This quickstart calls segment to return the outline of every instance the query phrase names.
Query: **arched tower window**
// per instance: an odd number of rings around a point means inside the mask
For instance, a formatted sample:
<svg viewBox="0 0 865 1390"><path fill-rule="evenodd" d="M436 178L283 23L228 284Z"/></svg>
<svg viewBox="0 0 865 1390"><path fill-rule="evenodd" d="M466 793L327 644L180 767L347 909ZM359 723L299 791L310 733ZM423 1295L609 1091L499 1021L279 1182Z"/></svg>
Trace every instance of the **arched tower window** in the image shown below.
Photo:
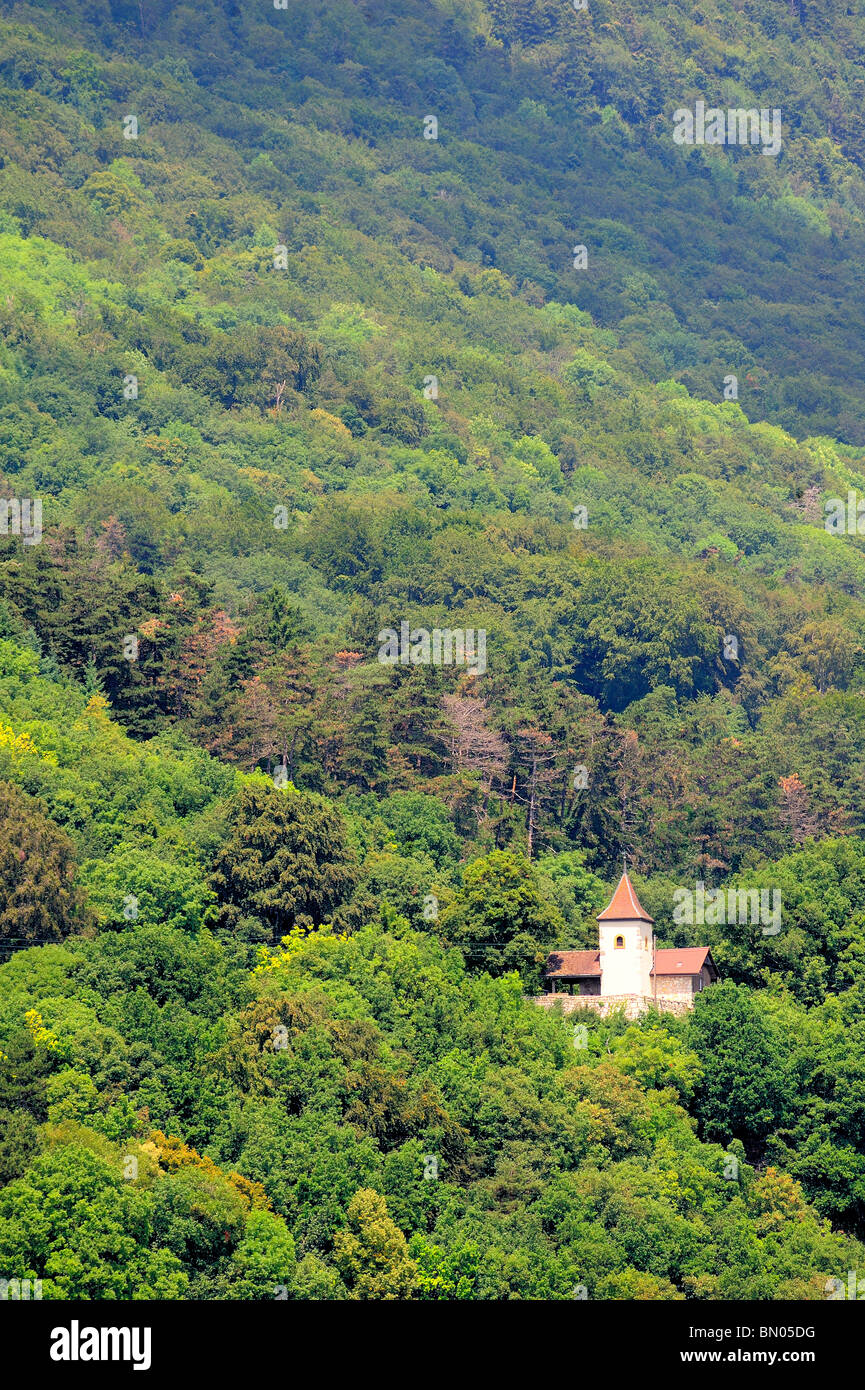
<svg viewBox="0 0 865 1390"><path fill-rule="evenodd" d="M615 938L615 949L624 949L625 944L623 936L620 935Z"/></svg>

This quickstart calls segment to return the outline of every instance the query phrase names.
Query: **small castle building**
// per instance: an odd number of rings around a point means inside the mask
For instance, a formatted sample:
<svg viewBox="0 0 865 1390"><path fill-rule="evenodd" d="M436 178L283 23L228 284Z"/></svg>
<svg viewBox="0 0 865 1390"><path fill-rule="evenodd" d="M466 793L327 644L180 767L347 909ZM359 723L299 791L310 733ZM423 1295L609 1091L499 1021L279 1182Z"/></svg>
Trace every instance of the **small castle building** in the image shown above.
<svg viewBox="0 0 865 1390"><path fill-rule="evenodd" d="M627 1017L634 1017L652 1007L679 1014L693 1008L695 995L720 978L708 947L701 946L657 950L654 943L653 919L642 908L626 871L622 876L608 906L599 914L599 950L564 950L550 953L544 971L544 993L536 1002L548 1007L560 1003L566 1012L584 1008L603 1013L623 1006Z"/></svg>

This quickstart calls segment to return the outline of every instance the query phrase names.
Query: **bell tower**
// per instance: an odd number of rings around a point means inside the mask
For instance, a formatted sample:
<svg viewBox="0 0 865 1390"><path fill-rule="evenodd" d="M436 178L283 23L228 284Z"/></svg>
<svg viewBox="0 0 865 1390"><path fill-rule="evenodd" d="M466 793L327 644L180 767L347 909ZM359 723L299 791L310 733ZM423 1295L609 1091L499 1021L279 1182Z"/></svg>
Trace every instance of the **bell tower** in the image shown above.
<svg viewBox="0 0 865 1390"><path fill-rule="evenodd" d="M653 920L640 904L626 870L622 875L609 904L598 917L601 979L601 996L632 995L648 998L652 996L653 940Z"/></svg>

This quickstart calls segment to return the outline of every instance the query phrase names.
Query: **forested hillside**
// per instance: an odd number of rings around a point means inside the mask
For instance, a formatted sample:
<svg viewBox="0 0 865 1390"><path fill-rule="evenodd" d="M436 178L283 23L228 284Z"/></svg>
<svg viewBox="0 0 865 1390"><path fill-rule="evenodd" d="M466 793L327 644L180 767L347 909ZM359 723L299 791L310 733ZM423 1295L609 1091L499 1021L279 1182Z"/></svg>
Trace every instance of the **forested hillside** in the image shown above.
<svg viewBox="0 0 865 1390"><path fill-rule="evenodd" d="M54 1L0 6L0 1280L41 1279L44 1299L825 1299L827 1281L865 1267L865 504L865 53L865 17L841 0L626 0L388 0ZM661 946L709 945L722 977L687 1016L576 1018L534 1006L548 950L592 946L624 854ZM674 143L674 111L696 104L781 111L781 151ZM783 905L777 932L745 920L682 922L674 894L696 886L769 890ZM430 659L429 633L484 634L483 659L447 664Z"/></svg>

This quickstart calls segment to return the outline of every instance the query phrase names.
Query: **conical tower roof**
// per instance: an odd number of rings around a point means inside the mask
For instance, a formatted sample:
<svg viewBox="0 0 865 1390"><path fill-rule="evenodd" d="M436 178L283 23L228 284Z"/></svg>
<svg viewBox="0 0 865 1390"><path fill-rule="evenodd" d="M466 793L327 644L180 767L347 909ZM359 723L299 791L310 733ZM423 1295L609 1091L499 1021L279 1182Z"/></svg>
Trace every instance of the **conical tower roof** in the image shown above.
<svg viewBox="0 0 865 1390"><path fill-rule="evenodd" d="M597 921L631 921L638 920L653 924L653 919L643 909L637 897L627 873L625 871L621 877L611 900L607 907L599 915Z"/></svg>

